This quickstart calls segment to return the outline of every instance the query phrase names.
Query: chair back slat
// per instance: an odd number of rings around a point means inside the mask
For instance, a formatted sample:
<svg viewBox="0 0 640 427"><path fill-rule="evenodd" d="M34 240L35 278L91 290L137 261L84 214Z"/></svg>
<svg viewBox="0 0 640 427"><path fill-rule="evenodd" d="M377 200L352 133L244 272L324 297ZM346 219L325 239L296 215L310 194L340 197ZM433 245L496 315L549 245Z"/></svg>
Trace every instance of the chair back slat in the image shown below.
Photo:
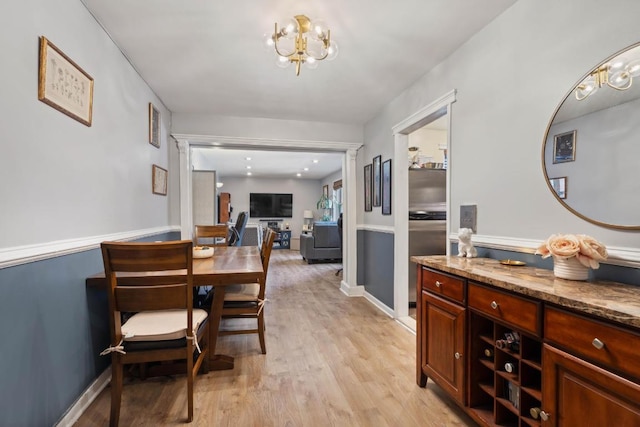
<svg viewBox="0 0 640 427"><path fill-rule="evenodd" d="M134 272L176 270L188 268L191 264L192 252L185 252L185 246L192 244L189 240L179 242L135 243L105 242L103 248L103 259L108 259L109 263L108 270L116 272ZM104 257L106 251L108 251L108 256ZM107 270L107 266L105 266L105 273Z"/></svg>
<svg viewBox="0 0 640 427"><path fill-rule="evenodd" d="M115 310L122 312L133 312L155 310L186 309L189 304L187 286L183 283L181 284L150 286L118 286L115 290Z"/></svg>
<svg viewBox="0 0 640 427"><path fill-rule="evenodd" d="M206 243L207 245L214 246L227 246L229 239L229 229L227 225L223 224L219 224L217 225L196 225L194 235L194 245L200 245L205 244L202 239L212 240L212 243Z"/></svg>

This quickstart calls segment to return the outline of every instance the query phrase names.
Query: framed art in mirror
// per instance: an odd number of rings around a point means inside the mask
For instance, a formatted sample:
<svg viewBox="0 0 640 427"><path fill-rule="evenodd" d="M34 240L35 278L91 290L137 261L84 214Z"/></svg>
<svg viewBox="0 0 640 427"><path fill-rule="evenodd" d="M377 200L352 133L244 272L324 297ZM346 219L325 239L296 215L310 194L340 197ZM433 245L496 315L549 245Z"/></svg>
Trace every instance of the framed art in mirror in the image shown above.
<svg viewBox="0 0 640 427"><path fill-rule="evenodd" d="M576 129L568 132L562 133L554 136L554 147L553 151L554 155L553 159L553 163L559 163L575 161L576 135Z"/></svg>
<svg viewBox="0 0 640 427"><path fill-rule="evenodd" d="M556 178L549 178L549 182L556 194L560 199L566 199L567 193L567 177L560 177Z"/></svg>
<svg viewBox="0 0 640 427"><path fill-rule="evenodd" d="M153 194L163 195L167 196L167 177L168 173L166 169L160 167L154 164L152 167L152 190Z"/></svg>
<svg viewBox="0 0 640 427"><path fill-rule="evenodd" d="M155 147L160 148L160 113L158 109L151 103L149 103L149 143Z"/></svg>
<svg viewBox="0 0 640 427"><path fill-rule="evenodd" d="M372 166L373 168L373 200L372 205L375 207L381 206L381 155L377 155L379 156L374 157Z"/></svg>
<svg viewBox="0 0 640 427"><path fill-rule="evenodd" d="M382 215L391 215L391 159L385 161L382 165Z"/></svg>
<svg viewBox="0 0 640 427"><path fill-rule="evenodd" d="M364 210L368 212L372 211L372 164L364 165Z"/></svg>
<svg viewBox="0 0 640 427"><path fill-rule="evenodd" d="M40 40L38 90L38 99L59 111L90 127L92 123L93 78L45 37L41 35Z"/></svg>

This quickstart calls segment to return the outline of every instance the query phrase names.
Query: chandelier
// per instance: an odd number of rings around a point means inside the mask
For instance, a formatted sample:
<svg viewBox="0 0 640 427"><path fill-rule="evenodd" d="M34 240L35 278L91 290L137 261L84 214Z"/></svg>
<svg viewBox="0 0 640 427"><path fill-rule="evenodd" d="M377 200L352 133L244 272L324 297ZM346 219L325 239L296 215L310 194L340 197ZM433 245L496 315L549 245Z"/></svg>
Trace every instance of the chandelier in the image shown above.
<svg viewBox="0 0 640 427"><path fill-rule="evenodd" d="M318 61L335 59L338 52L338 46L331 38L330 31L322 21L311 21L306 15L297 15L283 26L279 28L278 23L275 23L274 33L266 36L266 44L269 48L274 47L277 55L277 65L283 68L287 67L291 64L295 64L296 75L299 75L302 63L308 68L313 69L318 66Z"/></svg>
<svg viewBox="0 0 640 427"><path fill-rule="evenodd" d="M619 57L611 61L600 66L592 72L575 88L575 96L578 101L584 100L605 85L619 91L623 91L628 89L632 86L633 78L640 76L640 59L635 59L629 62L623 58Z"/></svg>

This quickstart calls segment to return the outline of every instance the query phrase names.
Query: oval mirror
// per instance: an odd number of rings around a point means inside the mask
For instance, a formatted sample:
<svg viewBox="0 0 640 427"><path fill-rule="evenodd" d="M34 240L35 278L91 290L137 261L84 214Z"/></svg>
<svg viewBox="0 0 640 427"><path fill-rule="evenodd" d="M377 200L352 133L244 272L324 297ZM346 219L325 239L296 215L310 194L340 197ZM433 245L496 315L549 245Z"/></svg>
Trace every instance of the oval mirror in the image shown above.
<svg viewBox="0 0 640 427"><path fill-rule="evenodd" d="M576 215L595 224L616 229L640 229L640 43L607 59L592 70L578 82L556 110L547 129L542 151L543 168L547 184L559 202Z"/></svg>

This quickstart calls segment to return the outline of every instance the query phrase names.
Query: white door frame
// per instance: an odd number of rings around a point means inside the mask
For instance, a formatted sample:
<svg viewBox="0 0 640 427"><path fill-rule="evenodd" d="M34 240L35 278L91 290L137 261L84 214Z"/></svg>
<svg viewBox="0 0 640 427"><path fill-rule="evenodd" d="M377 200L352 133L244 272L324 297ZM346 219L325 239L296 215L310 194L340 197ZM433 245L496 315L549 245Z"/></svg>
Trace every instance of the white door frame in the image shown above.
<svg viewBox="0 0 640 427"><path fill-rule="evenodd" d="M416 321L410 317L408 308L409 302L408 280L409 274L407 261L409 257L408 214L408 168L406 160L408 155L408 134L422 127L445 113L448 120L447 144L448 164L446 175L446 204L447 218L450 218L450 177L451 155L451 104L456 101L456 91L453 90L412 114L392 128L394 136L394 156L397 166L393 168L394 192L393 203L394 223L394 317L412 330L416 331ZM447 220L446 236L450 235L450 225ZM451 253L450 248L447 240L447 254Z"/></svg>
<svg viewBox="0 0 640 427"><path fill-rule="evenodd" d="M356 153L363 143L326 141L286 140L219 136L183 134L171 134L177 142L179 152L180 186L180 222L182 239L191 239L193 227L191 175L192 171L191 148L195 146L207 146L223 148L263 149L272 149L323 152L331 151L344 153L342 167L344 196L343 207L343 279L341 283L341 290L348 295L353 296L362 295L362 287L357 287L357 246L356 217Z"/></svg>

